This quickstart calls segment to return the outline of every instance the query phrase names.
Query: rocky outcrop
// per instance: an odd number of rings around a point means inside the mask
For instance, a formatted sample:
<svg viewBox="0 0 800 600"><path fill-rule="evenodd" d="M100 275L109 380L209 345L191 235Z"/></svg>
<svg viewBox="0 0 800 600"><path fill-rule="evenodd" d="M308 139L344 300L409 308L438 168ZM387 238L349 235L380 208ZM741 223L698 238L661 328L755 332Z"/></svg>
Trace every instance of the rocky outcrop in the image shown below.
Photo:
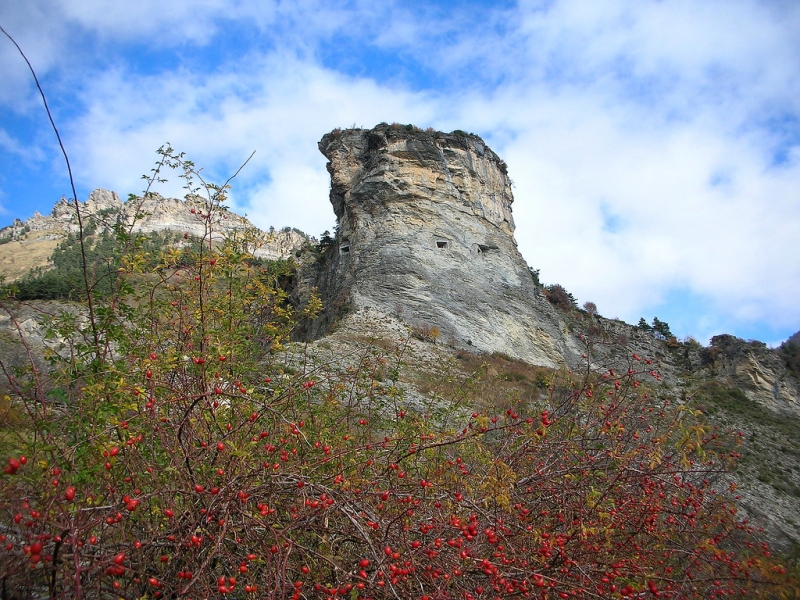
<svg viewBox="0 0 800 600"><path fill-rule="evenodd" d="M308 329L311 336L321 336L337 317L369 308L400 317L412 325L436 332L448 343L489 352L501 352L542 366L565 366L580 358L581 348L567 332L564 321L538 290L514 240L513 195L505 164L479 137L459 132L446 134L383 124L371 130L353 129L325 134L318 146L327 159L331 180L330 199L339 224L336 238L325 259L304 274L307 286L317 285L328 312Z"/></svg>
<svg viewBox="0 0 800 600"><path fill-rule="evenodd" d="M800 417L800 390L796 377L791 374L777 351L767 348L764 343L757 341L747 341L728 334L713 336L710 346L702 351L702 359L715 379L728 385L742 390L750 400L775 413Z"/></svg>

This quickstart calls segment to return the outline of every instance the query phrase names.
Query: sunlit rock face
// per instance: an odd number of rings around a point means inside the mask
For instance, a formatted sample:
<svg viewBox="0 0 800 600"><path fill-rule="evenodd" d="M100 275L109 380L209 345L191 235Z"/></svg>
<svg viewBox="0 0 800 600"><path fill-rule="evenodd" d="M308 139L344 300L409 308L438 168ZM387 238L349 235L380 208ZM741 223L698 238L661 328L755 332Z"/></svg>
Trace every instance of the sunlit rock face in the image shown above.
<svg viewBox="0 0 800 600"><path fill-rule="evenodd" d="M572 362L581 352L564 331L564 325L553 307L540 294L514 240L511 183L504 163L478 136L456 132L448 134L382 124L370 130L353 129L328 133L318 146L329 161L327 168L331 176L330 200L338 221L336 243L317 281L328 307L347 306L352 313L364 308L377 309L419 327L439 328L443 342L500 352L540 365L561 366Z"/></svg>

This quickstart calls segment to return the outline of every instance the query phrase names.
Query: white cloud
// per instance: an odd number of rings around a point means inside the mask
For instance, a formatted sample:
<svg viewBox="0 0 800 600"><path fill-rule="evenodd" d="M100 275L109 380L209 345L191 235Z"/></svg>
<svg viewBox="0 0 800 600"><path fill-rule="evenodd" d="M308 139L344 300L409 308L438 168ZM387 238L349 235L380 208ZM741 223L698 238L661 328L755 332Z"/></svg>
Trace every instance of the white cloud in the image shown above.
<svg viewBox="0 0 800 600"><path fill-rule="evenodd" d="M71 146L79 148L75 161L86 185L98 185L126 192L136 192L143 186L137 173L146 170L155 158L154 150L167 139L178 151L184 151L199 166L206 165L212 180L225 180L254 149L256 154L237 180L233 201L261 226L295 226L314 234L332 226L333 214L327 202L328 177L324 159L315 146L323 134L340 125L371 126L382 120L424 121L430 118L425 96L384 88L369 81L349 79L287 55L273 55L259 62L202 79L187 73L137 79L121 73L110 73L96 82L87 92L87 114L74 122L70 129ZM179 184L165 187L165 193L180 194ZM204 108L213 103L213 111Z"/></svg>
<svg viewBox="0 0 800 600"><path fill-rule="evenodd" d="M19 47L40 77L58 60L61 45L59 37L62 27L48 18L46 7L38 3L0 3L0 24ZM0 88L0 105L6 104L18 113L41 106L41 100L32 85L31 74L28 66L15 45L4 35L0 34L0 62L3 72L3 84ZM35 23L38 27L31 27Z"/></svg>
<svg viewBox="0 0 800 600"><path fill-rule="evenodd" d="M549 282L557 279L580 298L595 300L602 311L610 306L615 314L630 320L674 289L685 287L716 302L714 308L737 314L743 320L758 318L786 328L798 314L790 305L800 290L797 258L786 254L785 240L798 239L800 223L797 189L800 182L799 165L779 171L763 171L761 154L744 139L732 139L722 132L689 123L680 129L631 133L609 123L603 113L584 114L581 118L567 111L564 120L574 126L539 127L520 135L506 150L512 175L516 182L518 238L523 252ZM604 231L602 207L618 215L622 225L615 234ZM731 173L731 185L721 189L709 183L721 164Z"/></svg>
<svg viewBox="0 0 800 600"><path fill-rule="evenodd" d="M205 43L215 34L220 22L229 16L237 17L242 3L226 0L193 0L189 2L178 0L167 2L159 0L139 0L135 2L108 2L104 0L84 0L77 2L66 0L57 0L56 4L67 20L73 24L90 30L103 37L146 40L158 46L166 46L188 42ZM271 2L264 2L263 13L270 13L272 9Z"/></svg>

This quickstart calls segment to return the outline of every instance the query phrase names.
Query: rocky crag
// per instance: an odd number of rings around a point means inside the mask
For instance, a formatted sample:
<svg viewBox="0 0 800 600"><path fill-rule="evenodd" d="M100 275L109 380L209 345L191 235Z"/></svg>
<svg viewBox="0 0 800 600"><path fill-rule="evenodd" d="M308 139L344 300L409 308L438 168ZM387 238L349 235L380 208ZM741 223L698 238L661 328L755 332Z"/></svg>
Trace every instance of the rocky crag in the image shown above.
<svg viewBox="0 0 800 600"><path fill-rule="evenodd" d="M565 323L542 295L516 246L511 206L514 200L505 164L478 136L457 132L446 134L380 124L372 130L353 129L333 132L324 136L318 146L327 159L331 180L330 200L338 222L336 238L325 259L304 273L305 287L316 286L324 297L327 313L307 329L312 338L324 334L345 311L352 313L370 309L398 317L416 327L432 331L449 344L489 352L501 352L535 364L556 367L573 363L583 351L566 332Z"/></svg>
<svg viewBox="0 0 800 600"><path fill-rule="evenodd" d="M201 200L182 200L154 195L122 202L115 192L97 188L85 202L78 203L83 222L109 232L116 224L133 233L149 233L169 231L202 238L206 235L206 222L201 216L206 204ZM62 198L48 215L35 214L25 221L16 220L13 224L0 230L0 273L8 282L17 279L35 267L46 267L48 259L54 248L70 234L78 234L79 228L75 203ZM254 231L258 242L255 252L257 257L272 260L292 256L304 245L313 241L310 237L295 229L287 228L265 232L256 229L247 219L228 210L213 212L210 235L217 241L247 231Z"/></svg>
<svg viewBox="0 0 800 600"><path fill-rule="evenodd" d="M745 388L752 398L770 410L800 415L799 391L777 354L758 343L736 343L733 336L717 336L709 349L695 342L684 344L622 322L575 310L562 311L549 302L519 251L514 237L513 196L505 163L477 136L457 131L448 134L405 126L381 124L372 129L334 130L318 142L331 177L330 200L337 219L336 237L302 268L294 291L298 302L316 287L325 305L324 315L305 326L304 335L312 339L322 337L345 320L357 319L360 312L380 313L408 324L450 346L488 353L500 353L540 366L577 368L585 363L586 345L581 336L615 342L659 361L666 381L677 386L680 373L709 371L734 386ZM597 344L592 353L599 364L610 357L603 344Z"/></svg>
<svg viewBox="0 0 800 600"><path fill-rule="evenodd" d="M452 347L487 353L500 353L539 366L577 368L585 364L586 338L612 343L594 345L589 357L601 365L623 358L614 355L615 345L657 359L667 384L680 386L686 373L705 373L739 389L768 410L800 416L800 388L776 353L759 343L747 343L730 336L718 336L708 349L694 342L682 344L622 322L579 311L562 311L549 302L519 251L514 237L513 196L505 163L477 136L457 131L449 134L404 126L381 124L372 129L334 130L318 142L331 177L330 200L337 219L336 237L312 260L306 260L294 289L298 304L316 288L326 309L316 321L306 324L302 334L309 339L321 338L344 321L357 320L364 311L397 319Z"/></svg>

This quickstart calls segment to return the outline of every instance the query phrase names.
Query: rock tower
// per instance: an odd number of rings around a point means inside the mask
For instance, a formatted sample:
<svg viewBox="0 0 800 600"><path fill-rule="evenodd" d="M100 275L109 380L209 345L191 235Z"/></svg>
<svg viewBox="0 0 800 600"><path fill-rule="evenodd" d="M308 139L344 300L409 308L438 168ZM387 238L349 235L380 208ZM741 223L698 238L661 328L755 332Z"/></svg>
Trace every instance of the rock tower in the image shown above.
<svg viewBox="0 0 800 600"><path fill-rule="evenodd" d="M331 177L330 199L339 224L334 244L312 278L322 294L327 314L310 329L311 336L322 335L329 324L343 316L369 308L397 317L417 327L437 329L444 342L504 353L539 365L562 366L581 352L564 334L563 321L536 288L531 272L516 247L512 211L513 195L505 164L479 137L458 131L447 134L403 126L382 124L370 130L354 129L332 131L321 139L319 148L329 161L327 167Z"/></svg>

